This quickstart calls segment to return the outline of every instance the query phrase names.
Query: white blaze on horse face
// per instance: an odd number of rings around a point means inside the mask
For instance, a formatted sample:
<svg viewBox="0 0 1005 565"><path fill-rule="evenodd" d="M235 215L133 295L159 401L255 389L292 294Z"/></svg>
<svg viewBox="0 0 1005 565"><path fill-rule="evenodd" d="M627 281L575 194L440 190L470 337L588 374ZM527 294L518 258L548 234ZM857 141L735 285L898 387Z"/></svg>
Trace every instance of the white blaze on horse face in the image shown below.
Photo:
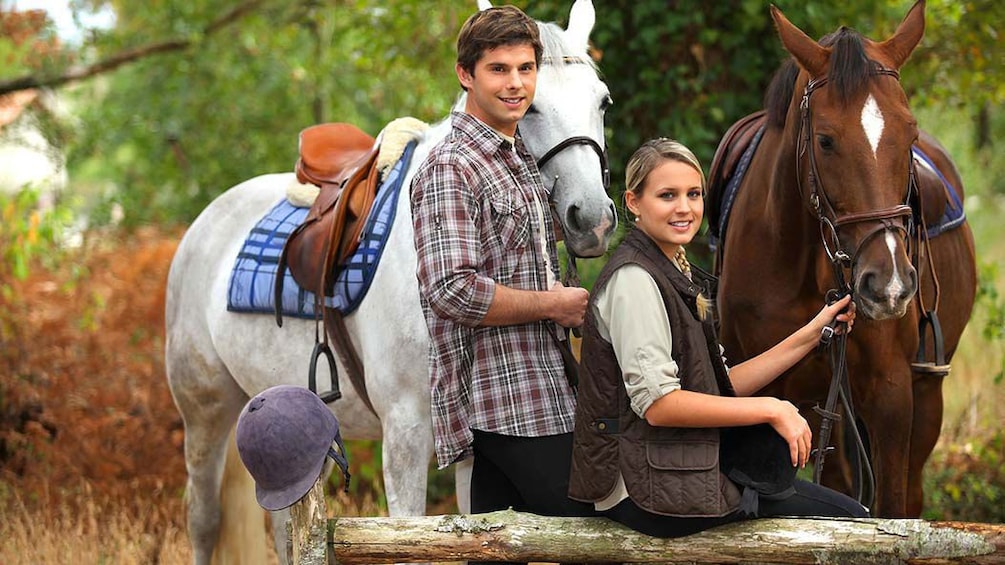
<svg viewBox="0 0 1005 565"><path fill-rule="evenodd" d="M898 242L897 238L891 231L887 230L885 234L885 240L891 255L892 274L889 282L886 288L886 296L891 305L896 307L896 303L905 287L897 268L896 253Z"/></svg>
<svg viewBox="0 0 1005 565"><path fill-rule="evenodd" d="M878 147L884 128L884 121L882 113L874 97L870 94L865 103L861 115L861 122L867 138L872 148L874 155L876 159Z"/></svg>

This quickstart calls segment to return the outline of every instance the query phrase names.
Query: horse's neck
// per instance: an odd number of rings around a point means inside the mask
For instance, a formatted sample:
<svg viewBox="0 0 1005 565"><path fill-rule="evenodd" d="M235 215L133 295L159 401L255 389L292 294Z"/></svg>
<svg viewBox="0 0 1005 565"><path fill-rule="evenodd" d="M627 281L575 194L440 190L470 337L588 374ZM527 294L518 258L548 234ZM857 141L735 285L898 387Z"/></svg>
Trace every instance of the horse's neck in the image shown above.
<svg viewBox="0 0 1005 565"><path fill-rule="evenodd" d="M409 170L407 181L410 182L411 178L426 159L434 147L447 136L450 131L452 126L450 116L448 116L443 119L424 131L413 153L412 159Z"/></svg>
<svg viewBox="0 0 1005 565"><path fill-rule="evenodd" d="M803 261L812 261L808 254L800 254L799 258L792 257L791 242L802 242L807 246L815 246L820 237L818 221L803 202L798 184L795 163L797 152L794 142L784 130L769 128L760 145L766 153L761 157L768 160L760 174L770 175L768 182L752 182L749 187L761 187L761 193L749 192L743 210L756 210L756 214L747 215L747 232L739 237L757 242L758 252L766 262L777 265L785 265L786 272L776 272L779 276L796 286L813 283L811 279L806 279L801 283L793 279L815 272L813 268Z"/></svg>

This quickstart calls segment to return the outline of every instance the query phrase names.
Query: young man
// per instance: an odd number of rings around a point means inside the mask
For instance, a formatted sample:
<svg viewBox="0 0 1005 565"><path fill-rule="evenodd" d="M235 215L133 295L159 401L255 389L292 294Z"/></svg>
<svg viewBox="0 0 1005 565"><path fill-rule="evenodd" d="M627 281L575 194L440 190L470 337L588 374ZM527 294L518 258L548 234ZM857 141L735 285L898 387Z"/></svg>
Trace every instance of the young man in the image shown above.
<svg viewBox="0 0 1005 565"><path fill-rule="evenodd" d="M582 288L566 288L557 281L557 259L548 195L534 160L520 138L518 123L533 102L542 48L536 23L514 6L504 6L481 11L467 20L458 36L456 74L467 95L464 111L452 114L452 131L431 152L412 181L412 202L420 293L431 340L432 407L436 452L440 468L474 455L471 497L473 513L509 508L549 515L586 515L593 508L567 498L575 399L564 369L559 343L566 328L582 323L589 294Z"/></svg>

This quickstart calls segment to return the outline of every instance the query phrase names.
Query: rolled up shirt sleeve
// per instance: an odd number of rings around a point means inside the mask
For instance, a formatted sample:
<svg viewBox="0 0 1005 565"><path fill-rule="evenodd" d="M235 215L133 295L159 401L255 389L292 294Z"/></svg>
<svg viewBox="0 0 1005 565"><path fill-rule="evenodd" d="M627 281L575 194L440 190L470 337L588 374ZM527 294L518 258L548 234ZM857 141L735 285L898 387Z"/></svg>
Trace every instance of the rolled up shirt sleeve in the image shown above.
<svg viewBox="0 0 1005 565"><path fill-rule="evenodd" d="M627 264L616 271L594 302L600 335L612 345L621 370L632 409L641 419L652 404L664 395L681 388L677 364L672 357L671 331L667 312L658 288L652 277L640 266Z"/></svg>
<svg viewBox="0 0 1005 565"><path fill-rule="evenodd" d="M469 188L471 182L458 167L448 163L436 163L426 168L417 175L412 184L412 207L415 244L417 253L417 276L421 294L428 302L430 309L438 316L472 328L479 325L487 313L495 293L495 281L479 273L478 266L481 261L478 224L480 208Z"/></svg>

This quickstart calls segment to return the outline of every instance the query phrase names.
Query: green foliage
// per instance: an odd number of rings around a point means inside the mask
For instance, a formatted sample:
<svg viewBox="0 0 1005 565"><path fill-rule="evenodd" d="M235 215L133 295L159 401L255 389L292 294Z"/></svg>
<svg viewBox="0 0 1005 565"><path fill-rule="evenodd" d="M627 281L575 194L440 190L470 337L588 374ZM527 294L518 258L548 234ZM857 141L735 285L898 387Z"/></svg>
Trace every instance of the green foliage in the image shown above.
<svg viewBox="0 0 1005 565"><path fill-rule="evenodd" d="M1001 63L1002 54L1001 37L1005 30L1005 3L994 0L928 0L926 7L926 38L913 56L905 78L918 85L918 96L926 101L945 105L979 107L986 104L999 105L1005 100L1005 68Z"/></svg>
<svg viewBox="0 0 1005 565"><path fill-rule="evenodd" d="M382 442L373 440L346 440L345 444L347 458L349 462L351 478L349 486L349 496L356 501L371 500L380 508L387 509L387 504L385 491L383 485L382 464ZM337 470L328 477L328 489L335 491L345 488L341 474Z"/></svg>
<svg viewBox="0 0 1005 565"><path fill-rule="evenodd" d="M997 284L1001 281L998 263L981 263L978 279L978 290L975 305L975 309L982 311L985 317L984 327L980 330L982 337L989 342L989 346L998 350L1001 361L998 371L993 377L994 384L1001 384L1005 378L1005 298L999 292Z"/></svg>
<svg viewBox="0 0 1005 565"><path fill-rule="evenodd" d="M11 195L0 193L0 209L2 216L0 223L0 288L6 289L10 280L27 278L31 262L36 259L52 261L57 257L59 249L59 239L70 221L70 210L63 204L47 210L38 209L40 192L37 188L26 187Z"/></svg>
<svg viewBox="0 0 1005 565"><path fill-rule="evenodd" d="M990 523L1005 523L1005 432L999 430L984 442L971 442L964 445L954 445L937 452L927 467L924 480L926 496L924 518L932 520L949 520Z"/></svg>
<svg viewBox="0 0 1005 565"><path fill-rule="evenodd" d="M119 28L94 46L100 56L151 42L195 34L200 41L186 52L146 58L76 92L82 120L81 135L71 147L70 166L79 182L89 185L99 218L107 214L109 199L119 201L126 211L126 223L189 221L215 196L237 183L260 174L292 170L297 154L297 135L303 128L324 121L348 121L374 134L388 121L407 114L430 122L446 114L458 91L452 72L452 38L466 12L450 6L434 11L418 0L396 2L392 11L377 1L268 3L238 23L202 37L198 31L234 4L223 0L164 0L154 9L142 3L122 3L118 10ZM112 189L102 183L106 178L113 181Z"/></svg>

